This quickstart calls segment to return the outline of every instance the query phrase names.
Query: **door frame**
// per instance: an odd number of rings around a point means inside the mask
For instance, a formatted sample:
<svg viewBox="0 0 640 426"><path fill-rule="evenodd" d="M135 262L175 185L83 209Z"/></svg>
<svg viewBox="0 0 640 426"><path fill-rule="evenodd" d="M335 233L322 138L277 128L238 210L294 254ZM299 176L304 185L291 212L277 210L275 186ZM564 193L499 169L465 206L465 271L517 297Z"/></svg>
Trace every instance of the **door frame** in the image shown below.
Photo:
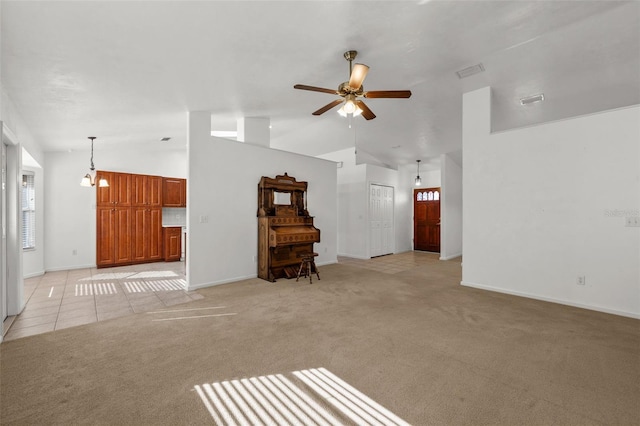
<svg viewBox="0 0 640 426"><path fill-rule="evenodd" d="M22 147L14 133L0 120L0 126L2 130L2 142L6 147L6 159L7 163L6 178L6 262L6 307L8 316L14 316L18 314L24 309L23 260L21 230L22 232L21 195L22 163Z"/></svg>
<svg viewBox="0 0 640 426"><path fill-rule="evenodd" d="M429 253L442 253L442 225L441 227L442 220L442 186L432 187L413 188L412 192L412 202L413 230L412 247L415 252L416 248L416 230L417 224L415 215L417 198L416 195L417 192L424 192L428 191L435 190L439 193L438 197L439 205L439 211L438 234L438 252L433 251L423 250L418 249L418 251L425 251Z"/></svg>

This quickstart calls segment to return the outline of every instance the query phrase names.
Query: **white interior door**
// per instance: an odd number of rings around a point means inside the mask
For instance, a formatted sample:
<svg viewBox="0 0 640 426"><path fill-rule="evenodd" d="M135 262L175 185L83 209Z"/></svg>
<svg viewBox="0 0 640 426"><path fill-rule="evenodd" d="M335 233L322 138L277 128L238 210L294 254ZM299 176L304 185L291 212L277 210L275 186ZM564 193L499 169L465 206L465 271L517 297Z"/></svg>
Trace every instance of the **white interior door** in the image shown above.
<svg viewBox="0 0 640 426"><path fill-rule="evenodd" d="M393 219L394 203L394 187L382 186L382 204L381 208L382 218L382 235L381 248L382 254L388 254L393 253L394 233L394 223Z"/></svg>
<svg viewBox="0 0 640 426"><path fill-rule="evenodd" d="M372 184L370 187L370 196L369 201L370 205L369 210L370 232L370 256L373 257L382 255L382 217L381 213L382 207L382 201L381 186Z"/></svg>
<svg viewBox="0 0 640 426"><path fill-rule="evenodd" d="M370 256L373 257L393 253L394 231L393 215L394 205L394 191L393 187L371 184L369 201L370 205L369 209L370 233Z"/></svg>

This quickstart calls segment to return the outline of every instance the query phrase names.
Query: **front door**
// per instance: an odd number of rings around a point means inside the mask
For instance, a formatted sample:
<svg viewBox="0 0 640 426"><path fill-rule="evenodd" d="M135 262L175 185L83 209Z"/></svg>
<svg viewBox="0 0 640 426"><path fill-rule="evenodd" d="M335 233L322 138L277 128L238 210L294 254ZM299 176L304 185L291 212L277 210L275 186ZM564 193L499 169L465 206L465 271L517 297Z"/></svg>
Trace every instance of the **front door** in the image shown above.
<svg viewBox="0 0 640 426"><path fill-rule="evenodd" d="M414 189L414 250L418 250L434 252L440 252L440 188L427 188L425 189Z"/></svg>

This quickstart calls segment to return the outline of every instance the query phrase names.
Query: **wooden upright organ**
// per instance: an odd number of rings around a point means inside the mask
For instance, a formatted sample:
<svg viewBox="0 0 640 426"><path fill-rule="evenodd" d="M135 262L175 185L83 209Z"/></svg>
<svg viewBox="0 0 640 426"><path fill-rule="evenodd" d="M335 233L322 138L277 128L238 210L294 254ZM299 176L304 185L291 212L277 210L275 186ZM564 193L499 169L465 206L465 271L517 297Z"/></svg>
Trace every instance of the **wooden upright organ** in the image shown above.
<svg viewBox="0 0 640 426"><path fill-rule="evenodd" d="M307 182L299 182L285 173L274 178L262 177L258 185L258 277L272 282L279 278L289 278L296 277L301 261L301 254L313 252L313 244L320 241L320 230L314 226L313 217L309 215L306 204Z"/></svg>

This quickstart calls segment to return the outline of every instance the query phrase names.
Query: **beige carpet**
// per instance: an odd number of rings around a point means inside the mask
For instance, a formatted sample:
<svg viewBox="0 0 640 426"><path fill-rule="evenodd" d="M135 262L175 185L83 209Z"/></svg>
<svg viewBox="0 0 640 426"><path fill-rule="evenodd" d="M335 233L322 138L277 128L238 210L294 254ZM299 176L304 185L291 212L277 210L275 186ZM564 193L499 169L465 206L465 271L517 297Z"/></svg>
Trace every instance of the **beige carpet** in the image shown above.
<svg viewBox="0 0 640 426"><path fill-rule="evenodd" d="M5 342L0 347L0 424L213 424L213 418L196 390L203 384L280 374L295 381L292 372L323 367L410 424L573 425L600 424L631 425L640 423L640 321L559 305L478 290L460 286L460 261L434 261L393 275L341 264L320 267L321 280L312 284L283 279L274 284L257 279L201 290L202 300L165 309L170 312L140 314ZM303 391L314 397L314 392L298 383Z"/></svg>

